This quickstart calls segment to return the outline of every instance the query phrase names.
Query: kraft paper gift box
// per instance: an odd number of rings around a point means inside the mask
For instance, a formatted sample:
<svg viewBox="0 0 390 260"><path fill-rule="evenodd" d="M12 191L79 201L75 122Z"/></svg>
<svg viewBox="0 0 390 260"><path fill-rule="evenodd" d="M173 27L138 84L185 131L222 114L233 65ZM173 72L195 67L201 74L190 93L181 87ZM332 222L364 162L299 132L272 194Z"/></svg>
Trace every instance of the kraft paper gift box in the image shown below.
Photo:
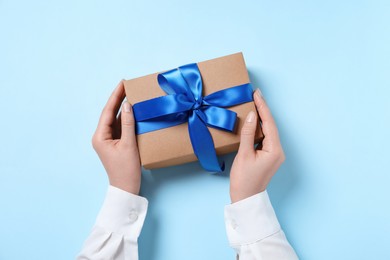
<svg viewBox="0 0 390 260"><path fill-rule="evenodd" d="M137 140L140 156L142 166L146 169L152 169L182 164L198 160L192 146L187 122L182 124L145 133L137 134ZM244 84L250 82L242 52L230 55L197 63L202 80L203 86L203 91L202 96L206 96L214 92L224 89ZM258 115L253 101L225 108L237 113L236 125L233 132L229 132L209 127L208 128L213 140L215 149L217 155L221 155L233 152L238 150L240 139L240 133L246 117L250 111L254 111ZM139 102L167 95L160 86L157 79L159 73L155 73L149 75L125 81L124 83L127 100L133 105ZM261 142L263 136L259 123L258 125L255 137L254 144Z"/></svg>

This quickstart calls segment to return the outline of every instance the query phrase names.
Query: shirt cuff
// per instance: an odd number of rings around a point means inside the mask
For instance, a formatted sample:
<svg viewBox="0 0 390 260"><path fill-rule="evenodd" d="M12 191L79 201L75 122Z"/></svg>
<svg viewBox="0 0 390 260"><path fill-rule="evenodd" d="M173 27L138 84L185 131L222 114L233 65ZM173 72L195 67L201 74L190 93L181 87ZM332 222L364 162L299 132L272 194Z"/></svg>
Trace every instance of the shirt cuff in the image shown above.
<svg viewBox="0 0 390 260"><path fill-rule="evenodd" d="M118 233L127 237L138 238L142 228L147 212L148 202L146 198L127 192L110 185L107 192L105 200L97 218L95 225L100 227L109 232Z"/></svg>
<svg viewBox="0 0 390 260"><path fill-rule="evenodd" d="M241 245L253 243L274 234L280 230L280 225L278 221L268 196L267 190L262 192L226 206L224 211L225 215L225 222L226 230L229 242L232 246L237 245Z"/></svg>

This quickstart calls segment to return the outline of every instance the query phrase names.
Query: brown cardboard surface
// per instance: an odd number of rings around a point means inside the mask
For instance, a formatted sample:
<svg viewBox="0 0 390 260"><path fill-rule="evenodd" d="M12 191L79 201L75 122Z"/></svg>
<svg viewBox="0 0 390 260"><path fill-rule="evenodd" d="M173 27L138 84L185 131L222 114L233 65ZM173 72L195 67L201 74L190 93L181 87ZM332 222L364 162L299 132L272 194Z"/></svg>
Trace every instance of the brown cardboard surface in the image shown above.
<svg viewBox="0 0 390 260"><path fill-rule="evenodd" d="M137 141L142 165L147 169L159 168L192 162L197 160L192 147L188 131L188 122L180 125L142 134L137 136ZM205 96L219 90L243 84L250 82L242 53L238 53L197 63L202 76L203 86L203 96ZM235 133L228 132L208 127L213 139L217 155L221 155L239 150L240 133L246 116L251 110L257 113L253 102L249 102L228 108L227 109L237 112L237 119ZM124 81L127 99L131 104L165 95L167 94L159 87L157 80L158 73L156 73L142 77ZM264 138L259 124L256 133L255 143L260 142Z"/></svg>

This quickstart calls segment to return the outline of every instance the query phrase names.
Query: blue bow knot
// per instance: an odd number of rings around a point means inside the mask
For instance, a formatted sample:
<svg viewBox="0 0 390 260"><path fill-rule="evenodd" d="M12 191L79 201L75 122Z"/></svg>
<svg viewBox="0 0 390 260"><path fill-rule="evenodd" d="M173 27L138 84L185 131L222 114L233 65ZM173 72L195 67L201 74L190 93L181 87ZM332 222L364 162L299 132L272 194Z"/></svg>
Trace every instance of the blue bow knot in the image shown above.
<svg viewBox="0 0 390 260"><path fill-rule="evenodd" d="M196 100L192 109L195 110L199 109L202 105L203 104L203 100L201 96L198 100Z"/></svg>
<svg viewBox="0 0 390 260"><path fill-rule="evenodd" d="M206 96L202 96L203 89L201 76L197 64L193 63L159 74L157 78L159 85L168 95L147 100L134 104L133 108L136 125L136 134L141 134L177 125L188 122L188 128L191 142L194 152L203 168L212 172L220 172L224 170L224 162L219 164L212 137L207 127L212 127L220 130L232 132L234 131L237 115L234 111L228 110L224 108L252 101L252 87L250 83L245 84L217 91Z"/></svg>

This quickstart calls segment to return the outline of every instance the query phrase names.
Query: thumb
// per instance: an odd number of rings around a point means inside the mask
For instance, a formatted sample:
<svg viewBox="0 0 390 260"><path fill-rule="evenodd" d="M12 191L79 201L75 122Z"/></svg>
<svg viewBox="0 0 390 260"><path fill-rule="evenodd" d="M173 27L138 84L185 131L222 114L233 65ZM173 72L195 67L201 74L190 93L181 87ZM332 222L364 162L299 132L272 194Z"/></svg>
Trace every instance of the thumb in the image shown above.
<svg viewBox="0 0 390 260"><path fill-rule="evenodd" d="M129 102L125 101L122 106L121 119L121 141L128 144L134 144L135 142L135 121L131 104Z"/></svg>
<svg viewBox="0 0 390 260"><path fill-rule="evenodd" d="M254 151L254 144L255 134L257 126L257 117L254 111L250 111L247 116L245 120L245 122L241 130L241 136L240 141L239 152L244 153L250 152Z"/></svg>

